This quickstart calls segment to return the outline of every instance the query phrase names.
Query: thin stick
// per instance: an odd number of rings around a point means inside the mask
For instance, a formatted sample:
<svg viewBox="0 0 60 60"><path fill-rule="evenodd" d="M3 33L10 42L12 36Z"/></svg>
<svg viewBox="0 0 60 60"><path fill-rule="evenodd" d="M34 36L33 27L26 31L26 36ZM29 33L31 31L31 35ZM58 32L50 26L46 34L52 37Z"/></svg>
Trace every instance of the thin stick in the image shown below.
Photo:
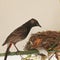
<svg viewBox="0 0 60 60"><path fill-rule="evenodd" d="M11 52L7 55L12 55L10 56L15 55L22 55L33 54L38 53L38 51L36 50L31 50L29 51L23 51L15 52ZM0 53L0 56L5 56L5 53Z"/></svg>
<svg viewBox="0 0 60 60"><path fill-rule="evenodd" d="M28 51L23 51L15 52L11 52L7 55L12 55L10 56L15 55L25 55L30 54L34 54L38 53L36 54L40 53L36 50L30 50ZM0 56L5 56L5 53L0 53ZM54 51L47 51L50 52L60 52L60 51L52 50Z"/></svg>

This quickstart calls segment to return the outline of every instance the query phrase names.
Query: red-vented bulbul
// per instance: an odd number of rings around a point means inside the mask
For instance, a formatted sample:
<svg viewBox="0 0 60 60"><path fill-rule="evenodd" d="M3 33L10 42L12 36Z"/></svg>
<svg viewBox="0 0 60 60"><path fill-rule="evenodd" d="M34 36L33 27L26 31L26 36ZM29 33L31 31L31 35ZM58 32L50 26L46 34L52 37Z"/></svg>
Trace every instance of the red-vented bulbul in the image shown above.
<svg viewBox="0 0 60 60"><path fill-rule="evenodd" d="M9 44L8 45L5 56L4 60L8 59L7 58L8 53L10 48L12 45L13 43L14 45L17 50L18 52L18 50L15 44L20 41L21 41L26 38L32 27L36 26L40 26L41 28L41 26L38 22L37 20L32 18L33 19L31 19L21 26L16 29L8 36L6 40L3 44L4 47L5 44Z"/></svg>

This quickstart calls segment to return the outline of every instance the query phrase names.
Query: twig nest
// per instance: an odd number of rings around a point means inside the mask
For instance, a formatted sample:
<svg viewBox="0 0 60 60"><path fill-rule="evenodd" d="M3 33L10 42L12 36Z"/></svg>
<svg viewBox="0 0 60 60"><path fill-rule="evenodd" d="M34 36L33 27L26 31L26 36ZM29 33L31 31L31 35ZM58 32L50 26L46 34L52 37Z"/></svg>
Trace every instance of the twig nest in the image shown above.
<svg viewBox="0 0 60 60"><path fill-rule="evenodd" d="M52 51L56 52L60 50L60 32L54 31L42 31L44 32L39 32L31 35L31 36L25 47L25 50L37 49L41 55L40 49L42 48L46 50L46 51ZM50 55L48 53L51 53L49 52L46 54L43 55L48 56ZM38 50L38 48L39 48L39 49ZM43 54L43 53L42 52L42 54ZM57 57L57 59L58 59L58 58Z"/></svg>
<svg viewBox="0 0 60 60"><path fill-rule="evenodd" d="M32 34L32 35L27 43L25 47L26 50L35 49L39 47L42 47L47 50L56 50L60 49L60 32L52 31L42 31L44 32L39 32L35 34Z"/></svg>

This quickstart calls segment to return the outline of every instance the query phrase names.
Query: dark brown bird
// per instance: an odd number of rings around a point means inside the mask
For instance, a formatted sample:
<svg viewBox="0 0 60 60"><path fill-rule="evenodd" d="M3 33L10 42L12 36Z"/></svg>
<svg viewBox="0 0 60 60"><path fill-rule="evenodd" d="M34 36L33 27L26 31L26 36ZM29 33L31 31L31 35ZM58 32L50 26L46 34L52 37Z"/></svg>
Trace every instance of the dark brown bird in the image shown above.
<svg viewBox="0 0 60 60"><path fill-rule="evenodd" d="M4 60L8 59L7 58L8 53L10 48L12 45L13 43L14 45L17 50L18 51L19 51L17 47L16 48L16 43L20 41L21 41L26 38L32 27L36 26L40 26L41 28L41 26L38 22L37 20L32 18L32 19L26 22L26 23L19 27L15 30L8 36L6 40L3 44L4 47L5 44L9 44L8 45L5 56Z"/></svg>

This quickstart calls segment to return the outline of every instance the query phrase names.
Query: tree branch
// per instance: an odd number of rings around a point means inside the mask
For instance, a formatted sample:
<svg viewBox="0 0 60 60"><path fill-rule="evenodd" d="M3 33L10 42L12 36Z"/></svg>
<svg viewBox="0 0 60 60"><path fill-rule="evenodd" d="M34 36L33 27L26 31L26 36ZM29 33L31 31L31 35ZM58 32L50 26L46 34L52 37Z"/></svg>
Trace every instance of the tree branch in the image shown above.
<svg viewBox="0 0 60 60"><path fill-rule="evenodd" d="M22 55L33 54L38 53L38 51L36 50L28 50L30 51L25 51L13 52L9 52L8 55ZM0 53L0 56L5 56L5 53Z"/></svg>
<svg viewBox="0 0 60 60"><path fill-rule="evenodd" d="M15 55L25 55L30 54L34 54L38 53L36 54L40 53L36 50L28 50L30 51L25 51L13 52L8 53L8 55L12 55L10 56ZM5 56L5 53L0 53L0 56ZM60 52L60 51L55 51L57 50L49 51L48 49L48 52L54 52L52 51L59 52Z"/></svg>

